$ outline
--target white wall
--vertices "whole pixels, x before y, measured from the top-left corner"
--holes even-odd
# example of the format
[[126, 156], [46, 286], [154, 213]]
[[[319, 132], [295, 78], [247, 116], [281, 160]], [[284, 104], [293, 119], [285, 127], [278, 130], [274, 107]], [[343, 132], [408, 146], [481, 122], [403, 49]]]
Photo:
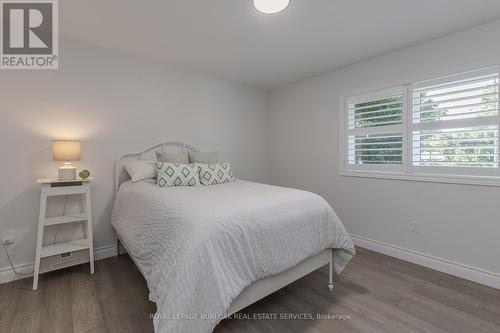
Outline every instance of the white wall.
[[[0, 154], [2, 158], [0, 184], [0, 235], [6, 231], [15, 231], [16, 243], [9, 247], [16, 266], [34, 261], [35, 235], [38, 220], [39, 190], [35, 179], [56, 176], [58, 164], [51, 160], [51, 139], [82, 139], [82, 160], [76, 167], [89, 169], [95, 179], [92, 187], [95, 248], [101, 248], [114, 244], [113, 233], [109, 222], [113, 199], [113, 163], [121, 153], [140, 149], [156, 143], [174, 140], [192, 144], [205, 151], [218, 150], [222, 159], [231, 161], [235, 175], [240, 178], [267, 182], [267, 122], [268, 96], [265, 92], [218, 78], [149, 63], [114, 52], [62, 39], [60, 70], [0, 71]], [[7, 272], [8, 263], [3, 250], [0, 254], [0, 273]]]
[[[118, 53], [66, 40], [62, 40], [60, 71], [0, 71], [0, 155], [2, 159], [0, 183], [0, 236], [6, 231], [15, 231], [16, 242], [9, 248], [17, 266], [33, 262], [38, 209], [39, 187], [34, 183], [37, 178], [55, 176], [57, 164], [51, 161], [50, 139], [82, 139], [83, 159], [76, 167], [89, 169], [94, 177], [93, 190], [95, 247], [105, 249], [113, 244], [113, 235], [109, 220], [113, 199], [113, 162], [120, 153], [141, 148], [160, 141], [177, 140], [188, 142], [204, 150], [219, 150], [222, 158], [231, 161], [236, 175], [242, 178], [311, 190], [325, 197], [334, 207], [351, 233], [368, 239], [419, 252], [500, 275], [500, 241], [500, 215], [498, 210], [500, 188], [339, 177], [339, 113], [340, 95], [351, 92], [381, 88], [500, 63], [500, 21], [485, 25], [278, 89], [272, 92], [269, 119], [267, 93], [210, 76], [149, 63]], [[411, 221], [422, 221], [423, 233], [416, 235], [409, 232]], [[8, 270], [8, 263], [2, 251], [0, 255], [0, 279]]]
[[[460, 185], [343, 177], [339, 176], [340, 169], [339, 125], [340, 95], [394, 86], [399, 84], [446, 75], [500, 63], [500, 20], [380, 57], [346, 68], [290, 85], [274, 91], [271, 97], [271, 144], [272, 182], [281, 185], [311, 190], [324, 196], [334, 207], [350, 233], [376, 241], [418, 252], [449, 261], [491, 272], [490, 278], [496, 278], [500, 289], [500, 210], [500, 188]], [[411, 221], [420, 221], [423, 225], [422, 234], [410, 233]]]

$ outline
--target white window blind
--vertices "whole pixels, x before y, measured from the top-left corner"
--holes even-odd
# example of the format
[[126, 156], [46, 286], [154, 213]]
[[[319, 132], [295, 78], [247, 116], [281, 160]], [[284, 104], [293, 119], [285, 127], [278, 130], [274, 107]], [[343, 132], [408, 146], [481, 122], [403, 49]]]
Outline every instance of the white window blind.
[[368, 94], [347, 100], [348, 118], [348, 132], [347, 163], [351, 165], [378, 165], [380, 166], [401, 165], [403, 158], [403, 148], [402, 144], [403, 136], [402, 126], [403, 120], [403, 96], [402, 89], [398, 88], [379, 92], [374, 94]]
[[480, 168], [498, 168], [498, 140], [499, 78], [498, 73], [477, 73], [473, 75], [457, 76], [413, 86], [412, 99], [412, 165], [417, 167]]
[[499, 101], [500, 97], [499, 66], [438, 79], [414, 83], [402, 86], [344, 98], [345, 111], [343, 121], [344, 131], [344, 173], [355, 175], [389, 178], [392, 174], [398, 179], [423, 179], [433, 181], [439, 178], [443, 181], [454, 179], [464, 183], [480, 183], [500, 185]]

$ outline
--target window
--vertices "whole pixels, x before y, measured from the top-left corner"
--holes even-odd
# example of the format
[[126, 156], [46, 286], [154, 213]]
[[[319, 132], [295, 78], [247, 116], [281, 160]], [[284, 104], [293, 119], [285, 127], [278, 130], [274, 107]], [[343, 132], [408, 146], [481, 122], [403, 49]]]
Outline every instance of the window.
[[[412, 166], [417, 167], [433, 167], [434, 171], [458, 174], [468, 172], [464, 170], [454, 170], [450, 168], [498, 169], [498, 73], [486, 73], [482, 75], [477, 73], [471, 76], [450, 78], [442, 82], [418, 84], [414, 85], [412, 97]], [[485, 174], [488, 172], [475, 170], [475, 173]]]
[[395, 169], [402, 167], [403, 155], [403, 91], [400, 87], [372, 94], [358, 96], [347, 101], [348, 115], [348, 155], [347, 162], [351, 167], [368, 165], [379, 169], [391, 167]]
[[427, 81], [345, 98], [344, 105], [343, 169], [345, 175], [380, 176], [387, 178], [414, 179], [448, 181], [452, 178], [460, 182], [473, 183], [481, 182], [500, 185], [499, 149], [499, 71], [496, 67], [488, 69]]

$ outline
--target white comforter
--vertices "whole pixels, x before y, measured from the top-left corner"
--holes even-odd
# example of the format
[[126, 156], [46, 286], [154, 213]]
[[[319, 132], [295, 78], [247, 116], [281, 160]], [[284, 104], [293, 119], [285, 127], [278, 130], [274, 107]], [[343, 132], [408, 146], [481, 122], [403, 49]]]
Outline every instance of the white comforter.
[[156, 332], [211, 332], [242, 290], [258, 279], [281, 272], [328, 248], [336, 248], [334, 255], [335, 270], [340, 273], [354, 254], [354, 246], [344, 227], [329, 204], [319, 196], [309, 192], [237, 180], [233, 183], [211, 186], [159, 188], [152, 181], [126, 182], [120, 187], [112, 214], [112, 223], [145, 276], [150, 292], [150, 299], [158, 304], [154, 324]]

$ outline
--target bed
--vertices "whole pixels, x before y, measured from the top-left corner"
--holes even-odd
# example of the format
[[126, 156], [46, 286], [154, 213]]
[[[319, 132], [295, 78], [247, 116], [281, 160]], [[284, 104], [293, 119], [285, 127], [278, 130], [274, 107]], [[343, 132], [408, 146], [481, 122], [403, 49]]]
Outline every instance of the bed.
[[325, 265], [329, 265], [329, 281], [324, 286], [333, 289], [333, 271], [340, 273], [354, 254], [354, 246], [344, 227], [331, 207], [324, 199], [310, 192], [238, 180], [232, 183], [209, 186], [175, 187], [158, 187], [152, 178], [133, 183], [122, 168], [127, 161], [135, 159], [147, 159], [155, 151], [177, 149], [199, 152], [196, 148], [180, 142], [169, 142], [156, 145], [142, 151], [121, 155], [116, 164], [116, 198], [112, 215], [112, 224], [117, 234], [117, 255], [120, 255], [120, 244], [129, 254], [146, 280], [150, 293], [150, 300], [157, 304], [157, 312], [154, 316], [153, 321], [156, 332], [211, 332], [219, 321], [311, 272]]

